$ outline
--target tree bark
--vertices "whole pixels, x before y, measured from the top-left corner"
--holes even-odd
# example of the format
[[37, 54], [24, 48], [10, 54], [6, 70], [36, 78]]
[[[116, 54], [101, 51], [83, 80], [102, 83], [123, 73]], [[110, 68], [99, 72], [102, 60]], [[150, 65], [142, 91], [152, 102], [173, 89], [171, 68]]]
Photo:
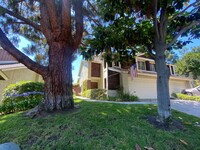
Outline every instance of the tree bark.
[[159, 118], [161, 122], [165, 122], [165, 120], [169, 119], [171, 116], [170, 102], [169, 87], [169, 79], [170, 73], [168, 67], [166, 66], [165, 57], [165, 53], [164, 55], [165, 50], [163, 48], [164, 45], [163, 45], [159, 43], [156, 47], [156, 58], [155, 58], [157, 74], [157, 92], [158, 110]]
[[45, 110], [48, 111], [68, 109], [72, 109], [74, 106], [72, 88], [72, 63], [71, 65], [72, 59], [72, 54], [73, 50], [65, 43], [67, 42], [53, 42], [50, 44], [49, 55], [49, 60], [48, 75], [44, 77], [43, 76], [45, 83], [45, 100], [44, 102]]

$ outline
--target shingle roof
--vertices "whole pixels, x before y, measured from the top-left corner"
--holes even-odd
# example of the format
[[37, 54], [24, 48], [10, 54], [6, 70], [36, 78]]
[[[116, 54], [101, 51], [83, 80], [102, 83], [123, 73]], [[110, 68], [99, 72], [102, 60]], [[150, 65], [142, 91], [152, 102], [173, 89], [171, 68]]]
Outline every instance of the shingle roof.
[[4, 50], [0, 47], [0, 61], [17, 61], [15, 58], [6, 51]]

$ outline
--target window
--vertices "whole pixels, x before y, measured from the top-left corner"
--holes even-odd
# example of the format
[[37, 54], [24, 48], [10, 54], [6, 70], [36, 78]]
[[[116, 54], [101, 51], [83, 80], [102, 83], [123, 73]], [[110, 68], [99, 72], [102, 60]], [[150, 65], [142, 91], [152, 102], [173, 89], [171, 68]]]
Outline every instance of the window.
[[105, 77], [104, 82], [104, 87], [106, 90], [107, 87], [106, 86], [107, 82]]
[[94, 77], [100, 77], [101, 75], [101, 73], [100, 68], [101, 70], [101, 65], [98, 63], [91, 63], [91, 76]]
[[150, 63], [150, 71], [156, 71], [155, 68], [155, 64]]
[[146, 70], [145, 62], [143, 61], [138, 61], [138, 69], [141, 70]]
[[96, 82], [91, 82], [91, 89], [98, 89], [98, 83]]
[[114, 62], [114, 66], [119, 67], [119, 62], [117, 61], [118, 62]]
[[171, 75], [175, 75], [174, 66], [171, 66]]

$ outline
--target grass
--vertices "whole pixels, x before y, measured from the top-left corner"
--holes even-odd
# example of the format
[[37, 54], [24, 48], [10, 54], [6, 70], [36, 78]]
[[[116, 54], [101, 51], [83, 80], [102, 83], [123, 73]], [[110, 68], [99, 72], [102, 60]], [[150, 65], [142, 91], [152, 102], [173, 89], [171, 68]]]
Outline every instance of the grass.
[[101, 149], [105, 150], [116, 149], [135, 149], [135, 145], [139, 144], [143, 150], [144, 147], [151, 147], [157, 150], [171, 150], [169, 149], [184, 150], [186, 149], [191, 150], [200, 149], [200, 127], [195, 126], [195, 122], [200, 122], [200, 119], [195, 117], [191, 116], [175, 111], [173, 113], [174, 118], [182, 121], [185, 125], [186, 130], [182, 131], [181, 130], [165, 131], [155, 128], [144, 119], [145, 116], [150, 115], [156, 115], [156, 106], [152, 105], [126, 105], [102, 103], [86, 102], [77, 99], [76, 103], [80, 103], [81, 109], [64, 114], [55, 114], [42, 118], [32, 119], [24, 117], [22, 113], [18, 113], [0, 116], [0, 143], [8, 142], [11, 141], [19, 144], [22, 149], [31, 149], [35, 150], [46, 149], [54, 149], [58, 150], [69, 149], [73, 149], [77, 150], [82, 149]]

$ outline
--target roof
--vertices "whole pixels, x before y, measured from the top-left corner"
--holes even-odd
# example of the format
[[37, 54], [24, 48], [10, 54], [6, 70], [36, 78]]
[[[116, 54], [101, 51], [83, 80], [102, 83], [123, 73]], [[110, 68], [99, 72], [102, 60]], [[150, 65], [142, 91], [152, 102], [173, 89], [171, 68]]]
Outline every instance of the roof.
[[12, 64], [0, 65], [0, 70], [2, 70], [2, 71], [15, 69], [26, 68], [26, 66], [20, 63], [14, 63], [16, 64]]
[[0, 61], [13, 61], [17, 62], [17, 60], [11, 55], [6, 51], [0, 47]]

